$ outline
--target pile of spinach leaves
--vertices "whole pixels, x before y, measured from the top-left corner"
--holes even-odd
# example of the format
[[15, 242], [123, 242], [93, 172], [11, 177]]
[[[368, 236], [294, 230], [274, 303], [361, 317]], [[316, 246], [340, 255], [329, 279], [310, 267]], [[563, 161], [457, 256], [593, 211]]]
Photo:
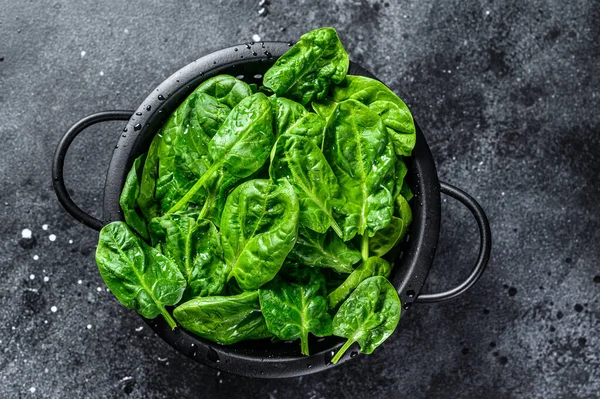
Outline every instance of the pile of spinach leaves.
[[229, 75], [220, 75], [205, 81], [176, 109], [152, 141], [149, 151], [135, 160], [123, 188], [120, 202], [125, 222], [114, 222], [102, 228], [95, 260], [108, 287], [121, 303], [149, 319], [161, 314], [173, 329], [178, 325], [202, 337], [226, 345], [243, 340], [270, 338], [282, 340], [300, 340], [302, 354], [309, 355], [308, 334], [320, 337], [335, 335], [349, 339], [331, 361], [336, 362], [355, 341], [364, 353], [370, 353], [393, 332], [399, 320], [401, 308], [397, 292], [387, 279], [392, 267], [382, 257], [400, 242], [411, 222], [410, 191], [404, 180], [407, 170], [402, 158], [410, 155], [415, 143], [415, 126], [408, 106], [383, 84], [367, 77], [347, 75], [349, 58], [333, 28], [321, 28], [306, 34], [264, 74], [263, 86], [257, 89]]

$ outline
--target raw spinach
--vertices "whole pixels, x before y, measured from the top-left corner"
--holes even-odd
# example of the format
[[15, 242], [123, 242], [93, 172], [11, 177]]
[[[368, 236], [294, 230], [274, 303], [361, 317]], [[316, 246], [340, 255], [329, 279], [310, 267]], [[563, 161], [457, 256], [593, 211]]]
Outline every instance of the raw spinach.
[[263, 82], [264, 86], [270, 89], [278, 96], [284, 95], [304, 105], [315, 99], [323, 99], [332, 83], [340, 83], [347, 74], [349, 63], [348, 56], [341, 43], [334, 28], [320, 28], [303, 35], [300, 39], [290, 50], [280, 57], [270, 69], [265, 73]]
[[169, 209], [167, 213], [173, 213], [184, 207], [219, 169], [223, 167], [232, 175], [242, 178], [246, 177], [259, 170], [266, 160], [274, 142], [272, 127], [272, 113], [270, 100], [262, 93], [257, 93], [245, 98], [233, 109], [208, 145], [208, 150], [213, 163], [178, 202]]
[[186, 281], [174, 262], [143, 242], [124, 222], [111, 222], [101, 230], [95, 258], [101, 275], [110, 290], [120, 302], [128, 308], [134, 309], [145, 318], [154, 318], [161, 313], [173, 330], [177, 325], [164, 306], [175, 306], [181, 299], [186, 287]]
[[346, 279], [346, 280], [328, 295], [329, 308], [333, 309], [337, 308], [352, 292], [361, 282], [370, 277], [377, 276], [389, 277], [391, 270], [391, 265], [384, 259], [377, 257], [371, 257], [362, 262]]
[[395, 289], [385, 277], [377, 276], [365, 279], [342, 305], [333, 319], [333, 334], [347, 339], [347, 341], [330, 361], [335, 364], [352, 344], [356, 342], [360, 345], [361, 353], [370, 354], [393, 333], [400, 319], [401, 305], [398, 295]]
[[344, 201], [335, 175], [320, 149], [312, 142], [306, 138], [293, 135], [283, 135], [278, 139], [271, 155], [271, 164], [269, 172], [272, 179], [276, 181], [286, 179], [292, 184], [298, 196], [300, 203], [300, 224], [320, 233], [325, 233], [330, 226], [341, 238], [343, 234], [332, 214], [333, 207], [343, 205]]
[[120, 205], [126, 223], [145, 239], [148, 239], [148, 235], [146, 223], [137, 204], [137, 200], [140, 192], [140, 180], [142, 172], [142, 167], [144, 162], [145, 154], [143, 154], [135, 160], [127, 176], [120, 198]]
[[159, 244], [163, 254], [169, 258], [177, 265], [187, 282], [187, 287], [184, 297], [188, 298], [199, 296], [219, 295], [224, 289], [228, 270], [224, 260], [220, 234], [212, 222], [202, 219], [197, 219], [197, 215], [175, 214], [168, 214], [152, 220], [149, 225], [150, 234], [155, 244]]
[[297, 239], [299, 208], [298, 199], [291, 184], [284, 179], [277, 183], [267, 180], [251, 180], [240, 185], [228, 195], [221, 221], [221, 228], [225, 260], [230, 270], [228, 279], [235, 277], [240, 287], [245, 290], [256, 289], [272, 279], [278, 272]]
[[137, 200], [137, 204], [142, 213], [147, 221], [149, 221], [154, 217], [158, 216], [159, 212], [159, 206], [155, 196], [156, 186], [156, 181], [158, 178], [158, 157], [157, 155], [160, 138], [158, 135], [152, 141], [145, 159], [144, 166], [141, 174], [140, 183], [140, 191]]
[[322, 148], [324, 133], [326, 126], [325, 120], [317, 114], [308, 111], [300, 104], [288, 99], [281, 97], [273, 97], [272, 100], [274, 108], [274, 113], [276, 117], [276, 137], [284, 134], [288, 134], [302, 136], [311, 140], [318, 148]]
[[400, 156], [410, 156], [416, 142], [416, 131], [414, 121], [410, 111], [404, 102], [384, 84], [377, 80], [362, 76], [358, 76], [348, 75], [340, 85], [334, 86], [332, 92], [334, 101], [339, 102], [350, 99], [356, 100], [366, 105], [381, 117], [393, 142], [396, 154]]
[[344, 216], [342, 224], [344, 241], [353, 238], [356, 234], [372, 236], [390, 223], [393, 213], [393, 197], [396, 156], [391, 142], [380, 117], [373, 111], [358, 101], [350, 99], [339, 103], [333, 113], [328, 119], [329, 126], [325, 134], [324, 153], [339, 183], [347, 202], [339, 210]]
[[301, 226], [299, 230], [299, 235], [296, 244], [288, 256], [288, 258], [298, 261], [300, 264], [313, 267], [330, 268], [340, 273], [350, 273], [354, 270], [353, 265], [362, 259], [360, 253], [350, 242], [345, 243], [335, 234], [331, 230], [324, 234], [320, 234], [311, 230]]
[[260, 305], [269, 331], [282, 340], [301, 340], [301, 353], [309, 356], [308, 339], [308, 333], [321, 337], [331, 335], [331, 317], [328, 313], [325, 278], [317, 270], [308, 268], [286, 269], [286, 279], [278, 278], [263, 287], [259, 290]]
[[182, 327], [199, 336], [224, 345], [232, 344], [243, 340], [268, 338], [272, 335], [268, 330], [260, 308], [257, 291], [253, 291], [231, 296], [212, 296], [193, 299], [180, 305], [174, 310], [173, 315]]

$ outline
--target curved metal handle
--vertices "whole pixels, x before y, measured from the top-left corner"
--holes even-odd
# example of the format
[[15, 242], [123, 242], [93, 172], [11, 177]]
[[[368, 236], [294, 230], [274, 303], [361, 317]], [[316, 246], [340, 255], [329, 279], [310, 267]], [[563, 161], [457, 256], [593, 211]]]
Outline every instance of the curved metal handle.
[[470, 289], [479, 279], [482, 275], [486, 267], [489, 260], [491, 249], [491, 231], [489, 222], [481, 206], [467, 193], [447, 183], [440, 182], [440, 191], [445, 194], [450, 196], [459, 201], [469, 209], [475, 218], [480, 232], [480, 244], [478, 257], [476, 263], [469, 276], [459, 285], [452, 289], [442, 292], [430, 294], [422, 294], [417, 297], [416, 302], [421, 303], [433, 303], [445, 301], [455, 298]]
[[86, 213], [75, 204], [71, 198], [64, 184], [63, 171], [65, 158], [68, 150], [74, 139], [85, 129], [97, 123], [106, 121], [119, 120], [129, 120], [135, 111], [116, 110], [114, 111], [104, 111], [89, 115], [75, 123], [64, 135], [58, 145], [54, 155], [52, 167], [53, 183], [53, 187], [59, 201], [67, 212], [77, 220], [87, 226], [99, 231], [105, 225], [102, 221]]

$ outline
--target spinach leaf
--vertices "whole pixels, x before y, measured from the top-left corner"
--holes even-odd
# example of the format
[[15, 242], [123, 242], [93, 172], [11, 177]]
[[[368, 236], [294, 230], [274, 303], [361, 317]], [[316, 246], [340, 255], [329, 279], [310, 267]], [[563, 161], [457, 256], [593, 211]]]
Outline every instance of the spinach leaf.
[[400, 194], [407, 200], [405, 201], [410, 201], [414, 196], [414, 195], [407, 183], [404, 181], [400, 190]]
[[349, 63], [348, 56], [339, 39], [334, 28], [320, 28], [304, 34], [294, 46], [277, 60], [273, 66], [264, 74], [263, 84], [278, 96], [284, 95], [304, 105], [315, 99], [323, 99], [332, 83], [340, 83], [347, 74]]
[[313, 267], [330, 268], [340, 273], [350, 273], [354, 270], [352, 266], [362, 259], [360, 253], [350, 242], [345, 243], [335, 234], [331, 230], [324, 234], [320, 234], [301, 226], [299, 229], [299, 235], [296, 244], [288, 256], [288, 258], [299, 262], [300, 264]]
[[156, 135], [152, 141], [146, 156], [140, 180], [140, 190], [137, 199], [137, 205], [138, 205], [147, 222], [159, 215], [159, 205], [155, 197], [156, 185], [156, 181], [158, 178], [158, 158], [157, 153], [160, 140], [160, 136]]
[[225, 168], [219, 168], [207, 182], [205, 187], [206, 191], [206, 197], [199, 217], [205, 218], [213, 222], [218, 228], [220, 225], [220, 221], [227, 196], [232, 189], [243, 179], [235, 176], [230, 173]]
[[366, 106], [357, 101], [351, 99], [339, 103], [335, 110], [328, 120], [329, 126], [325, 135], [324, 152], [347, 201], [339, 211], [345, 216], [342, 224], [344, 240], [349, 240], [357, 234], [373, 236], [376, 231], [385, 227], [390, 223], [393, 212], [393, 203], [394, 177], [396, 158], [393, 147], [380, 117]]
[[393, 195], [395, 199], [400, 193], [404, 184], [404, 180], [408, 171], [408, 170], [401, 156], [398, 156], [396, 161], [395, 176], [395, 185]]
[[[158, 134], [160, 138], [158, 146], [158, 179], [156, 183], [156, 197], [160, 202], [163, 213], [169, 210], [173, 204], [187, 192], [198, 178], [204, 174], [210, 164], [210, 160], [207, 147], [210, 137], [200, 128], [192, 129], [190, 125], [190, 116], [198, 93], [194, 92], [174, 111], [165, 123]], [[204, 192], [198, 192], [191, 202], [202, 204], [204, 197]]]
[[229, 345], [243, 340], [269, 338], [272, 334], [268, 330], [261, 312], [258, 297], [258, 292], [245, 292], [232, 296], [216, 296], [195, 298], [178, 306], [173, 313], [176, 320], [187, 330], [201, 337], [223, 345]]
[[221, 220], [221, 229], [223, 240], [224, 256], [230, 271], [228, 279], [235, 278], [242, 289], [251, 290], [258, 288], [272, 279], [278, 272], [297, 239], [299, 208], [298, 199], [291, 184], [283, 179], [277, 184], [269, 180], [251, 180], [240, 185], [228, 196]]
[[388, 226], [376, 232], [374, 236], [369, 239], [369, 252], [372, 256], [376, 256], [380, 257], [383, 256], [396, 246], [401, 239], [405, 236], [408, 225], [403, 219], [394, 216]]
[[389, 277], [391, 270], [391, 265], [384, 259], [377, 257], [370, 257], [358, 266], [346, 279], [342, 284], [328, 295], [329, 307], [334, 309], [342, 303], [361, 282], [370, 277], [377, 276]]
[[161, 252], [175, 263], [187, 281], [187, 288], [184, 296], [188, 298], [199, 296], [219, 295], [224, 289], [228, 270], [224, 261], [220, 235], [212, 222], [202, 219], [197, 220], [197, 215], [173, 214], [168, 214], [152, 220], [148, 226], [154, 243], [160, 243]]
[[213, 162], [212, 164], [178, 202], [169, 209], [167, 213], [174, 213], [187, 205], [207, 182], [219, 169], [224, 168], [232, 175], [242, 178], [246, 177], [259, 170], [266, 160], [273, 145], [274, 139], [272, 128], [272, 120], [271, 103], [263, 93], [257, 93], [245, 98], [233, 109], [215, 135], [209, 142], [208, 149]]
[[368, 77], [348, 75], [340, 85], [334, 86], [333, 91], [333, 101], [340, 102], [350, 99], [356, 100], [366, 105], [381, 117], [393, 142], [396, 154], [401, 155], [410, 156], [416, 142], [416, 131], [414, 121], [409, 109], [403, 101], [385, 85], [379, 81]]
[[281, 340], [294, 340], [300, 338], [302, 354], [309, 355], [308, 340], [308, 332], [320, 337], [331, 335], [331, 316], [328, 314], [325, 278], [316, 269], [304, 268], [302, 269], [286, 269], [286, 279], [277, 278], [259, 290], [260, 305], [269, 331]]
[[[197, 130], [203, 132], [206, 138], [210, 139], [215, 135], [219, 128], [223, 123], [232, 109], [227, 105], [222, 103], [216, 98], [203, 92], [196, 91], [194, 103], [189, 115], [189, 129], [193, 131]], [[201, 153], [207, 153], [204, 148]], [[208, 146], [208, 140], [206, 140], [205, 145]]]
[[232, 76], [224, 74], [222, 74], [211, 78], [201, 83], [195, 91], [205, 93], [214, 98], [220, 103], [232, 109], [240, 103], [244, 99], [254, 94], [250, 85]]
[[336, 177], [320, 149], [311, 141], [303, 137], [292, 135], [282, 135], [277, 141], [271, 155], [270, 175], [273, 180], [278, 181], [286, 179], [292, 184], [298, 196], [300, 203], [300, 224], [322, 234], [331, 226], [338, 235], [342, 238], [342, 232], [332, 215], [332, 207], [341, 206], [344, 201]]
[[365, 279], [342, 305], [333, 319], [333, 334], [348, 339], [331, 361], [335, 364], [354, 342], [358, 342], [362, 353], [370, 354], [393, 333], [400, 319], [401, 305], [398, 295], [395, 289], [385, 277], [376, 276]]
[[302, 136], [308, 138], [320, 148], [322, 147], [324, 132], [326, 125], [325, 120], [317, 114], [308, 111], [300, 104], [288, 99], [281, 97], [272, 97], [273, 106], [276, 119], [276, 137], [285, 134], [289, 134]]
[[175, 264], [157, 250], [149, 246], [136, 236], [124, 222], [113, 222], [103, 227], [101, 231], [95, 258], [101, 275], [110, 290], [120, 302], [128, 308], [135, 309], [141, 316], [152, 319], [161, 313], [169, 325], [174, 329], [177, 325], [165, 308], [176, 304], [180, 301], [186, 287], [185, 279]]
[[126, 223], [145, 239], [149, 239], [148, 235], [146, 223], [142, 214], [137, 205], [137, 201], [140, 191], [140, 180], [142, 172], [142, 167], [144, 162], [145, 154], [143, 154], [135, 160], [127, 176], [120, 198], [120, 204]]

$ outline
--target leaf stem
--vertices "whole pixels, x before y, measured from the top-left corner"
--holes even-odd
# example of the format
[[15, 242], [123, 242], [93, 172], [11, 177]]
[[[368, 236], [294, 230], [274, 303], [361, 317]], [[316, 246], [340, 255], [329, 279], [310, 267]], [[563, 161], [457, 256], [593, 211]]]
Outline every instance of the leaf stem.
[[341, 358], [347, 350], [355, 341], [349, 338], [346, 342], [331, 360], [331, 363], [336, 364]]
[[301, 353], [304, 355], [308, 356], [309, 354], [308, 338], [308, 334], [306, 333], [305, 335], [301, 336]]
[[221, 165], [223, 162], [223, 160], [216, 162], [203, 174], [189, 191], [172, 207], [168, 210], [167, 214], [173, 213], [179, 210], [189, 202], [199, 189], [203, 187], [206, 182]]
[[166, 309], [165, 310], [164, 306], [159, 306], [161, 313], [166, 321], [172, 329], [173, 330], [177, 327], [177, 323], [176, 322]]
[[367, 260], [369, 256], [369, 239], [368, 234], [369, 233], [365, 232], [365, 235], [362, 236], [361, 247], [361, 255], [363, 259], [363, 260]]
[[334, 219], [335, 218], [331, 217], [331, 226], [332, 228], [339, 237], [343, 240], [344, 240], [343, 233], [340, 227]]

